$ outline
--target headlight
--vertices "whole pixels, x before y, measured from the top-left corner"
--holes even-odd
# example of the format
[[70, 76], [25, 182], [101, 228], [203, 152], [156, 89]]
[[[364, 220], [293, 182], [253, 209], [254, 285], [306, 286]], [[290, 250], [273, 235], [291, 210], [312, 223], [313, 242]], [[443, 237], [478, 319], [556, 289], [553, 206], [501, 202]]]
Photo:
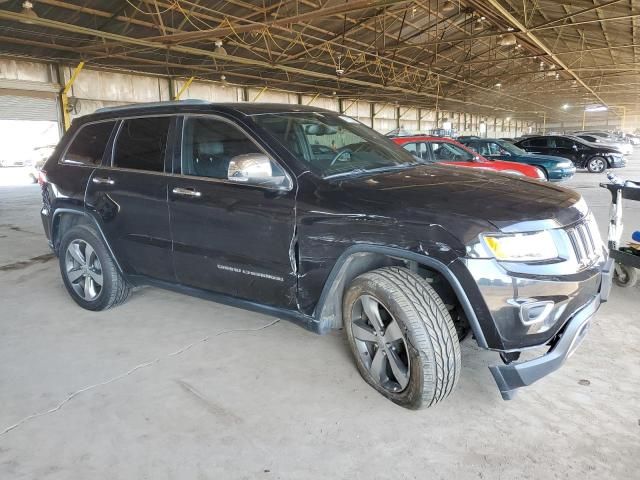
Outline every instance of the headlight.
[[483, 238], [486, 245], [496, 259], [503, 261], [522, 262], [542, 261], [558, 258], [559, 254], [552, 235], [547, 231], [532, 233], [523, 233], [504, 235], [484, 235]]
[[514, 170], [502, 170], [499, 172], [509, 174], [516, 176], [524, 176], [524, 174], [522, 172]]
[[567, 162], [559, 162], [557, 165], [558, 168], [569, 168], [573, 166], [573, 163], [569, 161], [565, 161]]

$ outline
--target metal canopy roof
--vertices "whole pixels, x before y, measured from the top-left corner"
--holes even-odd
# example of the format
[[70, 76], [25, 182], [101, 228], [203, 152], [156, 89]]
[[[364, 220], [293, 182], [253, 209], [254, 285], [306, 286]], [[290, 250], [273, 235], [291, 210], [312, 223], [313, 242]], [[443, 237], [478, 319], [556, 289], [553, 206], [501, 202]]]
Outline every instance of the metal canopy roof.
[[[585, 105], [604, 104], [615, 114], [640, 114], [640, 3], [636, 0], [433, 0], [417, 1], [395, 0], [258, 0], [207, 1], [203, 0], [32, 0], [34, 15], [25, 15], [21, 0], [0, 0], [0, 53], [68, 63], [84, 60], [88, 65], [174, 76], [191, 76], [234, 84], [327, 94], [408, 105], [487, 114], [518, 114], [518, 118], [539, 119], [544, 113], [549, 120], [572, 114], [581, 116]], [[562, 109], [565, 103], [576, 108], [571, 113]]]

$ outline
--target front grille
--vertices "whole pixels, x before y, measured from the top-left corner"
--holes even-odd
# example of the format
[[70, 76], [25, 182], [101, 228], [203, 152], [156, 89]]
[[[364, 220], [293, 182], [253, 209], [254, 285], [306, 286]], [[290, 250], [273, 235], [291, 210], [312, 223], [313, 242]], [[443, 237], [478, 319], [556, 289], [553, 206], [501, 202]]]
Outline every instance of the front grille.
[[566, 230], [570, 240], [578, 263], [580, 268], [584, 268], [594, 263], [600, 256], [602, 252], [602, 241], [599, 234], [597, 224], [591, 214], [586, 220]]

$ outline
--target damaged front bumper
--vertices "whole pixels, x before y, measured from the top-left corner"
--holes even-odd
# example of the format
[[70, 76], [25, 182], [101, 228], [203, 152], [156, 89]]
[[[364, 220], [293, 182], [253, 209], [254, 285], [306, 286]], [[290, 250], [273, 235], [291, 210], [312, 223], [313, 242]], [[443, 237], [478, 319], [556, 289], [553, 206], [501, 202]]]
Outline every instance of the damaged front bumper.
[[519, 388], [530, 385], [540, 379], [560, 368], [579, 346], [589, 329], [592, 319], [602, 302], [606, 301], [610, 292], [613, 268], [613, 262], [609, 258], [602, 271], [602, 279], [600, 292], [594, 296], [568, 320], [562, 329], [554, 338], [550, 344], [550, 349], [543, 355], [531, 360], [491, 366], [489, 368], [498, 386], [504, 400], [511, 400]]

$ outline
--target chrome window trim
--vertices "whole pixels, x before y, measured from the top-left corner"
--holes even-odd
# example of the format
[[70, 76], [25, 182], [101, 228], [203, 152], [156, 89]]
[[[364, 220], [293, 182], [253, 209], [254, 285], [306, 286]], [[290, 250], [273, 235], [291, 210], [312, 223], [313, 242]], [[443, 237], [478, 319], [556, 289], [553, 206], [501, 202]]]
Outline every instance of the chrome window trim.
[[[75, 132], [63, 151], [58, 160], [57, 164], [62, 165], [78, 167], [92, 168], [96, 168], [101, 166], [102, 161], [98, 164], [92, 164], [74, 163], [69, 161], [65, 161], [65, 157], [69, 149], [73, 144], [79, 134], [82, 130], [88, 126], [108, 122], [114, 122], [114, 127], [119, 128], [119, 119], [109, 118], [111, 119], [104, 119], [100, 120], [90, 121], [80, 126], [76, 132]], [[105, 152], [106, 150], [106, 144], [105, 146]], [[103, 152], [103, 158], [105, 153]], [[107, 141], [108, 144], [108, 138]]]
[[[290, 192], [294, 187], [293, 181], [287, 169], [282, 166], [280, 162], [276, 161], [262, 146], [258, 144], [246, 130], [236, 123], [230, 120], [215, 114], [207, 113], [200, 114], [182, 114], [183, 120], [180, 135], [180, 152], [179, 156], [180, 162], [180, 174], [173, 173], [169, 175], [176, 177], [189, 178], [217, 183], [246, 187], [257, 188], [272, 191], [279, 191]], [[288, 182], [288, 185], [284, 187], [273, 187], [248, 183], [244, 183], [234, 182], [227, 179], [220, 179], [211, 177], [183, 174], [183, 148], [185, 127], [186, 119], [193, 118], [209, 118], [221, 121], [236, 128], [266, 156], [283, 171]]]

